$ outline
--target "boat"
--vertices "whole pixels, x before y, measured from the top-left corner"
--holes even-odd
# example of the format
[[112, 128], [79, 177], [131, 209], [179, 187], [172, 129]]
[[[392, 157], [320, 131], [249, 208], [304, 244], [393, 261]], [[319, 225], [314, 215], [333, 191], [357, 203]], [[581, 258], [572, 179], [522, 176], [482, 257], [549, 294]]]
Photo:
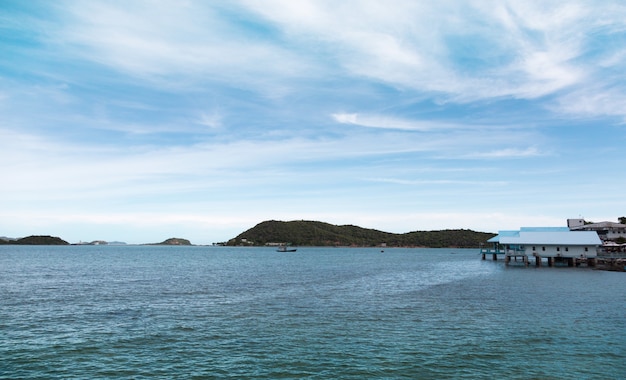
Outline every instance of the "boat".
[[277, 251], [280, 252], [294, 252], [298, 250], [295, 248], [289, 248], [285, 245], [282, 245], [278, 247]]

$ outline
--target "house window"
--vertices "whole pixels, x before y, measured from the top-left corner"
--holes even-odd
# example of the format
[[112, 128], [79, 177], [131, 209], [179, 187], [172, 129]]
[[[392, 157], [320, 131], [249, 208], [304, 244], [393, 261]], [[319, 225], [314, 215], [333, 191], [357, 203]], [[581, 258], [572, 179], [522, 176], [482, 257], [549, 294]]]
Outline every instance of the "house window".
[[533, 245], [532, 250], [535, 251], [536, 249], [535, 245], [534, 247]]
[[556, 251], [559, 252], [560, 251], [560, 247], [556, 247]]
[[545, 251], [545, 246], [543, 246], [542, 249], [542, 251]]
[[588, 247], [585, 247], [585, 252], [588, 252]]
[[565, 247], [565, 251], [568, 252], [569, 248], [568, 250], [568, 247]]

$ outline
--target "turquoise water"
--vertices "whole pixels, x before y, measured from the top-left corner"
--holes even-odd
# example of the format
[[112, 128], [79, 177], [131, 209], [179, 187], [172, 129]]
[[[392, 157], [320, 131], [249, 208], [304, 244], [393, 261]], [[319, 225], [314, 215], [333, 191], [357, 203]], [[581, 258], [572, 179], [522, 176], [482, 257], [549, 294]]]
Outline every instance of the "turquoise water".
[[294, 253], [279, 253], [267, 248], [105, 246], [28, 247], [0, 246], [0, 378], [248, 378], [252, 379], [311, 378], [362, 379], [366, 378], [413, 379], [622, 379], [626, 371], [626, 274], [579, 268], [505, 267], [502, 262], [482, 261], [475, 250], [423, 249], [376, 249], [300, 248]]

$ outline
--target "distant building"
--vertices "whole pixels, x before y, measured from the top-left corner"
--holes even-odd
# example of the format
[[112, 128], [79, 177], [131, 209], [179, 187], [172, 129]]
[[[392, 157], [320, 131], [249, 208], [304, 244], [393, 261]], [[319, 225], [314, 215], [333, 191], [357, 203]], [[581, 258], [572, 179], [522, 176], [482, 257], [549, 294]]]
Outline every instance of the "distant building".
[[567, 219], [567, 227], [570, 229], [577, 227], [583, 226], [585, 223], [585, 221], [586, 220], [578, 218], [580, 219]]
[[586, 224], [581, 224], [573, 223], [573, 225], [570, 225], [570, 219], [568, 219], [568, 226], [571, 231], [594, 231], [598, 234], [599, 238], [603, 241], [614, 241], [620, 237], [626, 240], [626, 224], [605, 221], [605, 222], [594, 223]]

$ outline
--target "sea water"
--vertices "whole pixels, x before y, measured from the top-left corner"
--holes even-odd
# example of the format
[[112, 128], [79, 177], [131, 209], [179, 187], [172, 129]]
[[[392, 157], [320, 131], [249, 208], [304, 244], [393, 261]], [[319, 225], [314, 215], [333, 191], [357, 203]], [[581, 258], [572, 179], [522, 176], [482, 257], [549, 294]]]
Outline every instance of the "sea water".
[[197, 378], [275, 379], [279, 378], [344, 379], [388, 378], [398, 379], [617, 379], [626, 375], [626, 274], [582, 268], [505, 266], [503, 262], [482, 261], [477, 250], [423, 249], [301, 248], [296, 252], [281, 253], [269, 248], [127, 246], [0, 246], [0, 378]]

